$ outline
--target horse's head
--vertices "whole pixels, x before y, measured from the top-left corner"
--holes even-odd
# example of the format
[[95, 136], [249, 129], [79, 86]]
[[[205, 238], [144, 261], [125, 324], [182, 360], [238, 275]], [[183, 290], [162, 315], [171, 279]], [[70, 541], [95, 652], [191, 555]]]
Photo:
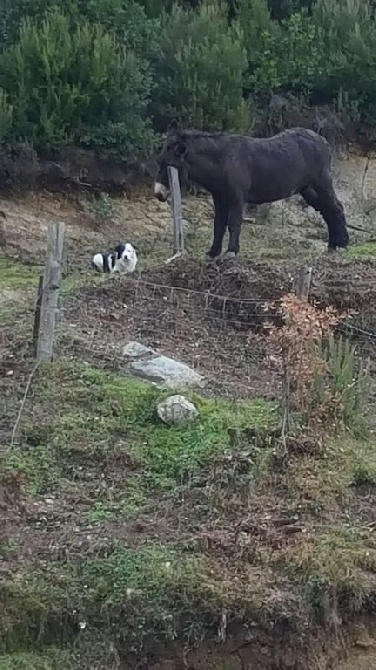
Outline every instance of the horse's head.
[[180, 174], [184, 171], [185, 165], [184, 161], [187, 148], [187, 140], [184, 131], [180, 131], [174, 126], [170, 126], [167, 132], [166, 138], [160, 153], [157, 159], [158, 171], [154, 187], [154, 195], [161, 201], [166, 202], [170, 191], [167, 167], [169, 166], [177, 168]]

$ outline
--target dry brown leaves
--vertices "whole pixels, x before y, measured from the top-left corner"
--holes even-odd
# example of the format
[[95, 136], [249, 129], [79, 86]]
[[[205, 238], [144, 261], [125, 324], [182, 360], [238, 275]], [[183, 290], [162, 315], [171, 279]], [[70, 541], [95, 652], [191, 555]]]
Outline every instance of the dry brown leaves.
[[[294, 409], [301, 413], [311, 425], [328, 425], [328, 421], [332, 421], [334, 407], [338, 404], [339, 400], [333, 393], [329, 383], [329, 368], [328, 363], [323, 354], [323, 344], [335, 327], [346, 315], [331, 307], [320, 309], [292, 294], [286, 294], [281, 300], [278, 310], [281, 315], [284, 325], [281, 329], [270, 323], [265, 324], [268, 331], [268, 342], [270, 346], [270, 363], [274, 368], [278, 366], [281, 374], [288, 382], [291, 395], [291, 403]], [[268, 304], [267, 309], [272, 306]]]

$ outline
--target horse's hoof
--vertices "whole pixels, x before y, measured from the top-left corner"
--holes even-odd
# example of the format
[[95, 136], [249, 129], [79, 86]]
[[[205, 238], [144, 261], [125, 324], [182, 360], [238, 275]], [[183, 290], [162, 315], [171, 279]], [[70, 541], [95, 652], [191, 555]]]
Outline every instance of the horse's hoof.
[[348, 247], [328, 247], [327, 251], [329, 252], [327, 253], [340, 253], [342, 254], [347, 252], [348, 251]]
[[220, 257], [220, 252], [215, 254], [211, 251], [210, 251], [206, 253], [206, 257], [208, 261], [213, 261], [213, 262], [219, 259]]

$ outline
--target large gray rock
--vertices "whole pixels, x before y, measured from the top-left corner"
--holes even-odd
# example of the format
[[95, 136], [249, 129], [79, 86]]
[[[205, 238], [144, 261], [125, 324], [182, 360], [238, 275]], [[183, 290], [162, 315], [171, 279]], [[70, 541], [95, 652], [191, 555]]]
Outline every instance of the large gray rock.
[[165, 423], [169, 425], [181, 426], [186, 425], [194, 421], [198, 416], [198, 412], [194, 404], [182, 395], [173, 395], [162, 401], [157, 406], [157, 413], [160, 419]]
[[159, 386], [166, 386], [172, 389], [177, 389], [185, 387], [200, 387], [204, 386], [206, 382], [204, 378], [185, 364], [160, 354], [151, 348], [145, 346], [140, 343], [132, 341], [127, 344], [123, 349], [123, 356], [126, 360], [124, 367], [125, 371], [133, 375], [149, 381]]

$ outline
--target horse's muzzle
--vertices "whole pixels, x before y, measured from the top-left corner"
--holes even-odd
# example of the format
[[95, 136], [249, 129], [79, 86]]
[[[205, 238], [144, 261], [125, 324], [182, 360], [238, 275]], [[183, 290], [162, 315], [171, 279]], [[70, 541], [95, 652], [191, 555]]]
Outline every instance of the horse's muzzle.
[[169, 189], [168, 189], [162, 184], [158, 182], [156, 182], [154, 188], [154, 194], [157, 199], [162, 202], [166, 202], [169, 194]]

